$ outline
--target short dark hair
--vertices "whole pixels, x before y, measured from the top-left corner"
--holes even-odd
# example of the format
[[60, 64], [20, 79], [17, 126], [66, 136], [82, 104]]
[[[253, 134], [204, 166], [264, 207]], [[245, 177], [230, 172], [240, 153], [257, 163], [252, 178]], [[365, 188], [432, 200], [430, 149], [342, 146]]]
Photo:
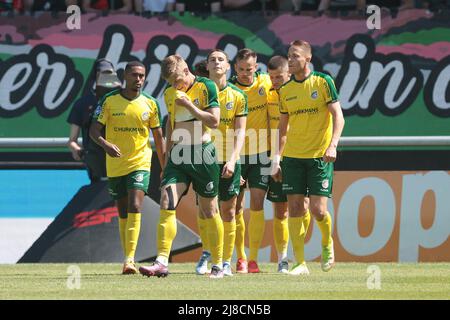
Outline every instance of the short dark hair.
[[257, 58], [256, 52], [248, 48], [244, 48], [240, 50], [239, 50], [236, 57], [236, 61], [245, 60], [251, 57]]
[[193, 72], [196, 76], [204, 77], [208, 77], [209, 76], [209, 72], [207, 69], [207, 60], [201, 60], [194, 65]]
[[210, 55], [215, 52], [219, 52], [225, 55], [225, 56], [227, 60], [227, 62], [229, 62], [229, 58], [228, 54], [224, 51], [220, 49], [216, 49], [218, 48], [214, 49], [210, 52], [208, 53], [206, 61], [208, 62], [209, 60]]
[[301, 48], [303, 50], [310, 55], [312, 55], [312, 49], [310, 43], [306, 42], [308, 41], [300, 40], [295, 40], [290, 43], [290, 46], [297, 46]]
[[130, 68], [137, 67], [141, 67], [145, 69], [145, 65], [139, 61], [130, 61], [132, 62], [128, 62], [125, 68], [125, 72], [127, 72], [132, 69]]
[[288, 66], [288, 60], [284, 56], [276, 55], [277, 56], [273, 56], [269, 61], [267, 65], [267, 68], [270, 70], [275, 70], [279, 68], [287, 68]]

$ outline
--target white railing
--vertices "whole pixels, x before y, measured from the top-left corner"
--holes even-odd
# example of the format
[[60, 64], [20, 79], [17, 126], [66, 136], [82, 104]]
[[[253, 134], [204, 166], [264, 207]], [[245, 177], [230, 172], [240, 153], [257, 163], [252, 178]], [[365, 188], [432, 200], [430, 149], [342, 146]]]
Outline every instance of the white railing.
[[[370, 137], [342, 137], [340, 140], [339, 146], [344, 147], [364, 147], [373, 146], [377, 147], [386, 146], [450, 146], [450, 136], [372, 136]], [[5, 148], [52, 148], [67, 147], [68, 138], [0, 138], [0, 149]], [[81, 138], [77, 141], [81, 144]], [[150, 143], [154, 145], [152, 138]]]

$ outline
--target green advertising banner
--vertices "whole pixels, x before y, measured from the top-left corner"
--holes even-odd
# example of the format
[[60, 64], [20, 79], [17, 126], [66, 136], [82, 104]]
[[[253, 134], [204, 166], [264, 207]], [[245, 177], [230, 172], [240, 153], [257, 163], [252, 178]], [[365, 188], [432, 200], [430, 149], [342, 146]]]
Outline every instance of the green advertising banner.
[[424, 10], [408, 10], [400, 12], [396, 18], [382, 17], [380, 30], [368, 29], [365, 18], [342, 18], [294, 16], [287, 13], [268, 17], [247, 12], [226, 13], [205, 18], [173, 13], [169, 19], [139, 17], [131, 15], [110, 15], [105, 17], [92, 14], [81, 15], [80, 29], [69, 30], [67, 23], [69, 15], [61, 14], [58, 19], [46, 14], [34, 17], [19, 16], [14, 19], [0, 16], [0, 137], [67, 137], [69, 132], [66, 120], [74, 101], [88, 91], [92, 85], [92, 66], [96, 59], [105, 57], [112, 61], [121, 75], [127, 61], [138, 59], [146, 65], [148, 74], [144, 91], [160, 100], [163, 115], [166, 111], [161, 97], [166, 84], [160, 77], [160, 62], [169, 54], [180, 53], [190, 65], [206, 57], [208, 50], [221, 47], [233, 60], [239, 48], [248, 47], [257, 51], [260, 69], [265, 71], [267, 61], [275, 54], [286, 55], [289, 43], [296, 39], [304, 39], [312, 44], [314, 69], [328, 73], [335, 78], [346, 120], [344, 136], [375, 136], [450, 135], [450, 26], [447, 19], [432, 16]]

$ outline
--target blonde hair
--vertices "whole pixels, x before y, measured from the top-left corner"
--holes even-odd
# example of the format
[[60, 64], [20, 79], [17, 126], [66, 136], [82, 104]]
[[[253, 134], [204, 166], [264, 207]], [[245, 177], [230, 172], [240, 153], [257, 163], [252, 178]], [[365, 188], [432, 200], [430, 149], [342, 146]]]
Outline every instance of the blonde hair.
[[173, 75], [181, 71], [181, 69], [187, 65], [183, 58], [180, 55], [177, 54], [166, 57], [162, 62], [161, 65], [161, 75], [163, 79], [167, 80]]
[[295, 40], [290, 43], [290, 46], [295, 46], [299, 47], [306, 53], [310, 56], [312, 55], [312, 50], [311, 46], [307, 41], [301, 40]]

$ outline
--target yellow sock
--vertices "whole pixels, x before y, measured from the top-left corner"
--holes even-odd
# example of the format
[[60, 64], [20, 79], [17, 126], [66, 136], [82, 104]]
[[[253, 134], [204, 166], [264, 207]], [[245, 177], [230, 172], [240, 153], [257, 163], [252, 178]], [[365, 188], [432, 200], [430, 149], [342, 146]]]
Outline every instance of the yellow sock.
[[224, 232], [223, 256], [223, 261], [226, 262], [231, 262], [232, 255], [233, 253], [236, 236], [236, 222], [237, 221], [233, 220], [229, 222], [223, 222]]
[[134, 260], [136, 250], [140, 231], [141, 219], [141, 213], [128, 213], [126, 228], [126, 250], [125, 255], [127, 259]]
[[211, 259], [212, 265], [216, 265], [222, 267], [222, 263], [224, 231], [224, 227], [219, 213], [217, 213], [211, 218], [206, 219], [207, 223], [208, 236], [209, 240], [211, 255]]
[[305, 237], [308, 231], [311, 219], [311, 215], [309, 210], [308, 210], [303, 217], [303, 224], [305, 231]]
[[121, 244], [124, 254], [125, 257], [126, 255], [126, 232], [127, 222], [127, 218], [120, 218], [119, 216], [119, 232]]
[[209, 247], [209, 243], [207, 233], [207, 224], [206, 219], [201, 218], [198, 214], [197, 217], [197, 219], [199, 231], [199, 235], [202, 242], [202, 247], [203, 251], [210, 251]]
[[277, 251], [278, 257], [280, 261], [286, 258], [287, 258], [287, 252], [288, 248], [289, 236], [288, 219], [287, 218], [283, 219], [279, 219], [276, 217], [274, 217], [273, 222], [273, 230], [275, 245]]
[[303, 217], [289, 217], [288, 220], [289, 235], [292, 243], [294, 255], [296, 259], [297, 263], [305, 263], [304, 252], [304, 240], [306, 235], [305, 230], [303, 224]]
[[326, 214], [322, 221], [317, 221], [317, 223], [322, 235], [322, 246], [327, 246], [331, 244], [332, 240], [331, 236], [332, 234], [332, 223], [330, 214], [327, 211]]
[[176, 236], [177, 231], [176, 210], [166, 210], [160, 209], [160, 217], [159, 224], [157, 230], [157, 241], [158, 257], [164, 257], [166, 259], [166, 264], [170, 254], [172, 243]]
[[238, 259], [241, 258], [247, 261], [247, 257], [245, 251], [245, 229], [246, 231], [245, 224], [243, 210], [241, 210], [237, 213], [235, 217], [236, 221], [236, 236], [235, 245], [237, 257]]
[[257, 261], [258, 253], [262, 240], [264, 236], [265, 224], [264, 211], [262, 210], [258, 211], [254, 211], [250, 210], [249, 232], [249, 236], [250, 260]]

